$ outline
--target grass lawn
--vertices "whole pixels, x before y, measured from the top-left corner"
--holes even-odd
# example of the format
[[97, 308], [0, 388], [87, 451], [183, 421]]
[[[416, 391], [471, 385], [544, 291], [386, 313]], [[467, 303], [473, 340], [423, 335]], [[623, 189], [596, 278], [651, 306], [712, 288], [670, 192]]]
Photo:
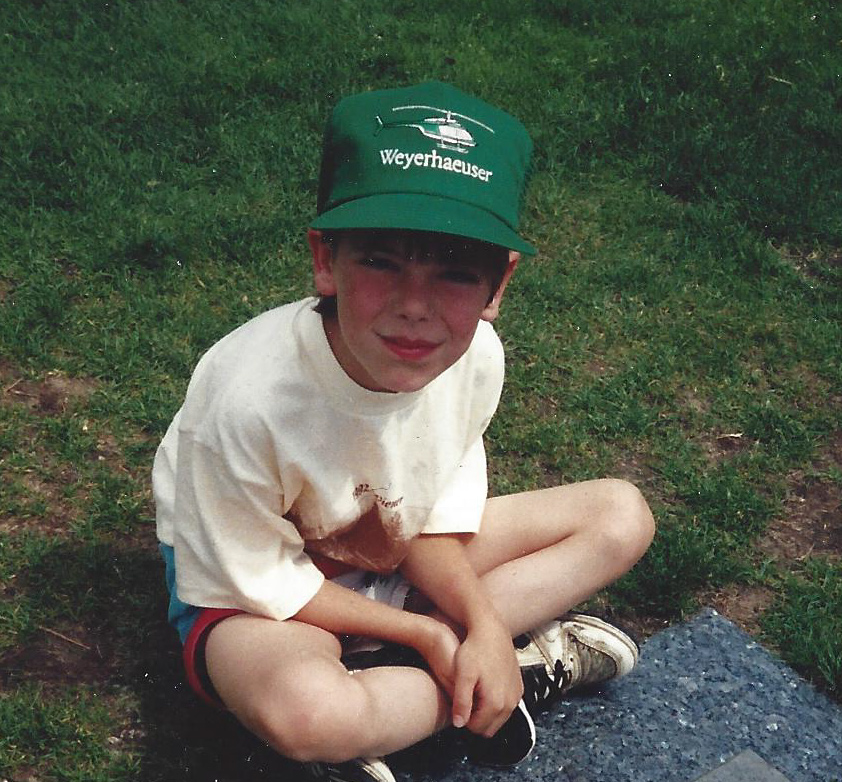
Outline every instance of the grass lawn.
[[223, 715], [208, 715], [184, 689], [175, 634], [168, 630], [149, 479], [153, 454], [202, 351], [233, 327], [263, 310], [311, 292], [304, 230], [313, 215], [322, 127], [330, 105], [352, 91], [444, 79], [506, 108], [525, 122], [537, 145], [524, 229], [541, 253], [518, 269], [497, 326], [509, 352], [507, 390], [487, 440], [493, 492], [499, 493], [605, 475], [630, 478], [642, 488], [656, 512], [659, 535], [637, 569], [593, 601], [602, 610], [645, 635], [713, 604], [836, 699], [842, 698], [842, 434], [840, 430], [840, 264], [842, 253], [842, 14], [831, 1], [626, 0], [485, 0], [412, 2], [156, 0], [22, 0], [0, 6], [0, 618], [0, 780], [193, 780], [270, 778], [271, 760]]

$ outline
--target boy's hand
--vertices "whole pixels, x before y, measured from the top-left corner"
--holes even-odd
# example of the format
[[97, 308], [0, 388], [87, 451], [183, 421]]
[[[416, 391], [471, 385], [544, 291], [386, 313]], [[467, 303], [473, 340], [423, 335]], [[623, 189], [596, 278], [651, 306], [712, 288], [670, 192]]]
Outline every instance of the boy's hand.
[[427, 632], [419, 634], [419, 642], [416, 647], [417, 651], [424, 657], [430, 667], [432, 674], [452, 699], [454, 691], [456, 667], [456, 656], [460, 648], [460, 642], [453, 630], [444, 623], [428, 617], [424, 617], [427, 623]]
[[444, 676], [439, 677], [452, 699], [452, 722], [457, 727], [466, 727], [478, 735], [491, 736], [507, 721], [523, 694], [523, 685], [510, 633], [498, 615], [466, 554], [463, 538], [456, 535], [433, 534], [420, 536], [412, 542], [409, 553], [402, 566], [403, 573], [435, 606], [442, 619], [457, 628], [464, 628], [464, 638], [455, 655], [452, 688]]
[[505, 627], [498, 621], [490, 619], [470, 629], [456, 656], [455, 685], [453, 691], [453, 724], [457, 727], [465, 726], [474, 733], [488, 737], [494, 735], [510, 716], [523, 694], [523, 683], [511, 638]]

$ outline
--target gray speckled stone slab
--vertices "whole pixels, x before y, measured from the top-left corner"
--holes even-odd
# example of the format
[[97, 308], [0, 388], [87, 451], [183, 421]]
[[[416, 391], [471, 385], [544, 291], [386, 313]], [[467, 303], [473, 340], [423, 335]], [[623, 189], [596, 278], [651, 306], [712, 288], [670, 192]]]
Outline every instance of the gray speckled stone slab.
[[708, 609], [689, 622], [657, 633], [643, 645], [640, 662], [635, 672], [593, 696], [562, 701], [538, 722], [538, 744], [532, 755], [515, 769], [505, 771], [477, 768], [460, 759], [458, 740], [439, 738], [390, 760], [400, 782], [507, 782], [545, 780], [563, 782], [689, 782], [749, 750], [793, 782], [842, 782], [842, 710], [726, 619]]
[[695, 782], [789, 782], [786, 778], [751, 750], [746, 750], [733, 758], [718, 768], [699, 777]]

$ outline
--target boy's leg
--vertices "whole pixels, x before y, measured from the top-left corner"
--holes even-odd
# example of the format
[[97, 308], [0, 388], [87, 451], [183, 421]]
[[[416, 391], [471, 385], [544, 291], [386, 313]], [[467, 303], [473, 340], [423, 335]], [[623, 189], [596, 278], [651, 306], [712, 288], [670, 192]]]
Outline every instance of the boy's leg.
[[[385, 755], [416, 743], [449, 723], [451, 707], [430, 674], [415, 668], [375, 668], [350, 675], [340, 661], [341, 648], [336, 637], [318, 628], [292, 620], [281, 622], [240, 614], [223, 621], [210, 632], [206, 648], [207, 670], [220, 697], [245, 726], [281, 753], [295, 760], [338, 762], [357, 757]], [[481, 530], [466, 546], [468, 556], [513, 636], [534, 628], [563, 613], [630, 569], [649, 546], [654, 528], [651, 513], [636, 488], [622, 481], [604, 480], [489, 499]]]
[[489, 499], [480, 532], [465, 545], [469, 559], [483, 581], [501, 617], [514, 636], [535, 628], [564, 613], [628, 571], [646, 551], [654, 533], [654, 521], [645, 500], [635, 487], [623, 481], [604, 479]]
[[434, 733], [449, 721], [449, 705], [429, 673], [415, 668], [375, 668], [350, 674], [340, 661], [341, 647], [334, 635], [313, 626], [291, 620], [283, 622], [247, 615], [238, 615], [220, 622], [208, 635], [205, 654], [209, 676], [226, 706], [250, 730], [282, 754], [297, 761], [341, 762], [358, 757], [378, 757], [404, 748]]

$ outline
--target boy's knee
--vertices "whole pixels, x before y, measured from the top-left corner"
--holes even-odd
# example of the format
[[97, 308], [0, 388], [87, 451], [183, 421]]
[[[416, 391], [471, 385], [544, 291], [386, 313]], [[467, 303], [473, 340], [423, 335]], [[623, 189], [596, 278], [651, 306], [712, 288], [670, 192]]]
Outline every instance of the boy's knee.
[[604, 515], [603, 532], [607, 539], [607, 543], [618, 557], [628, 560], [630, 567], [646, 552], [655, 534], [655, 522], [649, 506], [639, 489], [629, 482], [618, 479], [608, 479], [605, 484], [610, 500], [610, 511]]
[[308, 699], [286, 698], [274, 700], [267, 697], [255, 706], [248, 720], [251, 729], [284, 756], [296, 761], [304, 762], [329, 759], [322, 756], [325, 739], [324, 734], [329, 728], [330, 715], [324, 713], [323, 704], [320, 699]]
[[320, 761], [325, 762], [342, 762], [362, 754], [362, 738], [359, 734], [360, 714], [354, 714], [353, 698], [343, 697], [322, 682], [300, 681], [291, 687], [286, 686], [282, 697], [271, 697], [268, 693], [256, 706], [250, 720], [252, 729], [282, 755], [298, 762]]

